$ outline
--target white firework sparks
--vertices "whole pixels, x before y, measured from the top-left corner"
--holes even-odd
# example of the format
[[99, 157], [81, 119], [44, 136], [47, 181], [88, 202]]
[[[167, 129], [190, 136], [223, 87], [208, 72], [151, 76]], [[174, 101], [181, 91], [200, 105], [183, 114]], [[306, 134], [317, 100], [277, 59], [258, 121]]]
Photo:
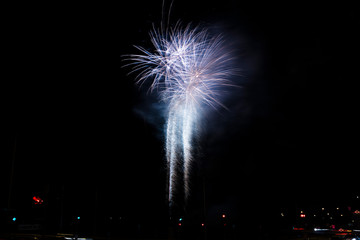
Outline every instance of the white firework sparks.
[[150, 34], [151, 40], [155, 50], [151, 52], [142, 47], [135, 46], [142, 54], [128, 55], [128, 60], [133, 61], [129, 65], [133, 66], [133, 72], [140, 72], [136, 78], [138, 83], [148, 80], [152, 81], [151, 86], [151, 90], [157, 89], [160, 92], [162, 100], [168, 104], [168, 115], [166, 133], [166, 155], [168, 163], [169, 173], [169, 199], [170, 205], [173, 201], [173, 194], [175, 190], [175, 183], [177, 180], [176, 170], [180, 162], [183, 162], [185, 197], [187, 199], [189, 195], [189, 183], [191, 162], [193, 161], [192, 141], [194, 136], [194, 131], [199, 123], [199, 111], [204, 104], [212, 107], [223, 106], [219, 100], [222, 87], [227, 85], [231, 85], [229, 78], [233, 73], [233, 69], [231, 65], [232, 58], [230, 52], [225, 50], [224, 41], [221, 36], [211, 36], [206, 29], [200, 29], [199, 27], [191, 28], [190, 24], [186, 28], [181, 28], [178, 23], [175, 28], [169, 30], [163, 33], [154, 29]]

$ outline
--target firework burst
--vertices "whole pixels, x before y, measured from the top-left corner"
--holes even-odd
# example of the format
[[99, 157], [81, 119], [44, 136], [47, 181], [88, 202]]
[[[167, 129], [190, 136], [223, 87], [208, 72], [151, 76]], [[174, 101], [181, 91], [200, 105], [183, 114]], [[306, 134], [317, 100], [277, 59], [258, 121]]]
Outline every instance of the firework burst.
[[141, 53], [126, 56], [132, 62], [126, 65], [134, 67], [131, 72], [139, 72], [136, 78], [137, 83], [141, 84], [145, 81], [151, 81], [150, 91], [157, 89], [163, 101], [168, 104], [168, 109], [166, 131], [166, 154], [169, 176], [169, 203], [173, 203], [173, 197], [178, 176], [176, 170], [179, 166], [179, 162], [183, 163], [183, 173], [185, 200], [189, 195], [189, 187], [190, 169], [193, 158], [192, 142], [195, 135], [195, 130], [199, 124], [199, 113], [204, 104], [215, 108], [219, 106], [224, 107], [220, 101], [223, 86], [231, 86], [229, 79], [234, 70], [231, 66], [232, 58], [230, 52], [225, 49], [223, 37], [221, 35], [211, 36], [207, 29], [193, 28], [189, 25], [183, 29], [178, 23], [174, 28], [161, 31], [154, 29], [150, 33], [150, 39], [155, 49], [151, 52], [142, 47], [135, 46]]

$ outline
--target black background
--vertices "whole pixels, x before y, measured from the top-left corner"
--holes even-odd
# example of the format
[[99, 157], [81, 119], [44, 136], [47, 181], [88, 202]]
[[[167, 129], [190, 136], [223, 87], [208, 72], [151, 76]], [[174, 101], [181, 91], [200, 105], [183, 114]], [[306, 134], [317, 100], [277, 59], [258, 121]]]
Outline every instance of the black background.
[[[151, 48], [148, 33], [153, 23], [158, 27], [162, 14], [162, 1], [131, 1], [115, 5], [65, 4], [4, 6], [5, 18], [3, 40], [3, 97], [1, 114], [3, 120], [1, 138], [1, 208], [7, 208], [13, 147], [16, 138], [16, 149], [11, 208], [20, 209], [29, 207], [33, 194], [41, 194], [51, 205], [59, 204], [59, 198], [65, 196], [65, 211], [68, 216], [91, 215], [96, 211], [99, 216], [132, 216], [140, 219], [167, 214], [166, 191], [166, 171], [162, 130], [165, 120], [155, 97], [134, 85], [135, 74], [127, 75], [130, 69], [122, 67], [121, 55], [138, 52], [132, 45], [139, 45]], [[222, 211], [229, 212], [235, 217], [250, 216], [252, 212], [275, 211], [280, 207], [297, 205], [328, 204], [344, 201], [358, 192], [358, 93], [357, 89], [359, 58], [359, 12], [353, 5], [344, 3], [308, 4], [303, 3], [279, 4], [259, 4], [240, 1], [174, 1], [169, 22], [173, 25], [179, 19], [184, 23], [202, 24], [217, 33], [221, 33], [233, 42], [241, 75], [232, 79], [243, 88], [232, 91], [224, 101], [229, 110], [210, 111], [204, 118], [198, 145], [201, 154], [194, 165], [193, 197], [189, 209], [196, 209], [202, 206], [202, 192], [205, 187], [207, 213], [210, 218]], [[59, 213], [54, 206], [54, 216]]]

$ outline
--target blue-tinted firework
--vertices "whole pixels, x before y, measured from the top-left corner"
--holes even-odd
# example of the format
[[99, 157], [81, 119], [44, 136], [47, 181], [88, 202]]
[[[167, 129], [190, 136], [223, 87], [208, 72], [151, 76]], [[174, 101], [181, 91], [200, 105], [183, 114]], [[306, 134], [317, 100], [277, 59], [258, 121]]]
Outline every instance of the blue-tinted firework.
[[154, 30], [149, 34], [155, 50], [151, 52], [142, 47], [135, 46], [142, 53], [127, 56], [132, 61], [129, 65], [133, 66], [133, 72], [139, 72], [136, 81], [141, 84], [145, 81], [151, 81], [151, 90], [158, 90], [162, 99], [168, 106], [166, 130], [166, 153], [169, 175], [169, 204], [173, 202], [176, 181], [179, 177], [177, 173], [180, 167], [183, 173], [185, 200], [189, 195], [189, 187], [190, 169], [193, 158], [192, 142], [196, 134], [200, 118], [199, 114], [202, 106], [207, 105], [215, 108], [219, 106], [224, 107], [219, 100], [224, 86], [231, 85], [229, 78], [234, 72], [231, 66], [232, 58], [230, 52], [225, 49], [224, 41], [221, 35], [211, 36], [207, 29], [193, 28], [189, 25], [183, 29], [178, 23], [174, 28], [163, 31]]

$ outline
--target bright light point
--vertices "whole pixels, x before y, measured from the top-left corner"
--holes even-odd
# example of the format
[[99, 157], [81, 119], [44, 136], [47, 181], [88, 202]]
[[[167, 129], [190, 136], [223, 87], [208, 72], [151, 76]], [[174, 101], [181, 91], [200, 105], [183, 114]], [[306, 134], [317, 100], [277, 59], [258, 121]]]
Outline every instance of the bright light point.
[[179, 221], [182, 221], [184, 219], [180, 218], [179, 217]]
[[224, 214], [222, 214], [222, 218], [225, 218], [227, 216]]
[[39, 205], [43, 203], [43, 201], [40, 197], [36, 196], [35, 196], [32, 198], [34, 202], [34, 204]]
[[324, 208], [321, 209], [324, 211]]
[[178, 226], [181, 226], [183, 224], [179, 223], [178, 222]]
[[203, 228], [205, 224], [203, 223], [201, 223], [201, 225]]
[[77, 219], [80, 220], [80, 216], [78, 216]]
[[13, 217], [12, 220], [13, 221], [15, 222], [17, 218], [15, 217]]
[[314, 231], [329, 231], [331, 229], [324, 229], [314, 228]]
[[339, 208], [335, 208], [338, 210], [339, 210]]

